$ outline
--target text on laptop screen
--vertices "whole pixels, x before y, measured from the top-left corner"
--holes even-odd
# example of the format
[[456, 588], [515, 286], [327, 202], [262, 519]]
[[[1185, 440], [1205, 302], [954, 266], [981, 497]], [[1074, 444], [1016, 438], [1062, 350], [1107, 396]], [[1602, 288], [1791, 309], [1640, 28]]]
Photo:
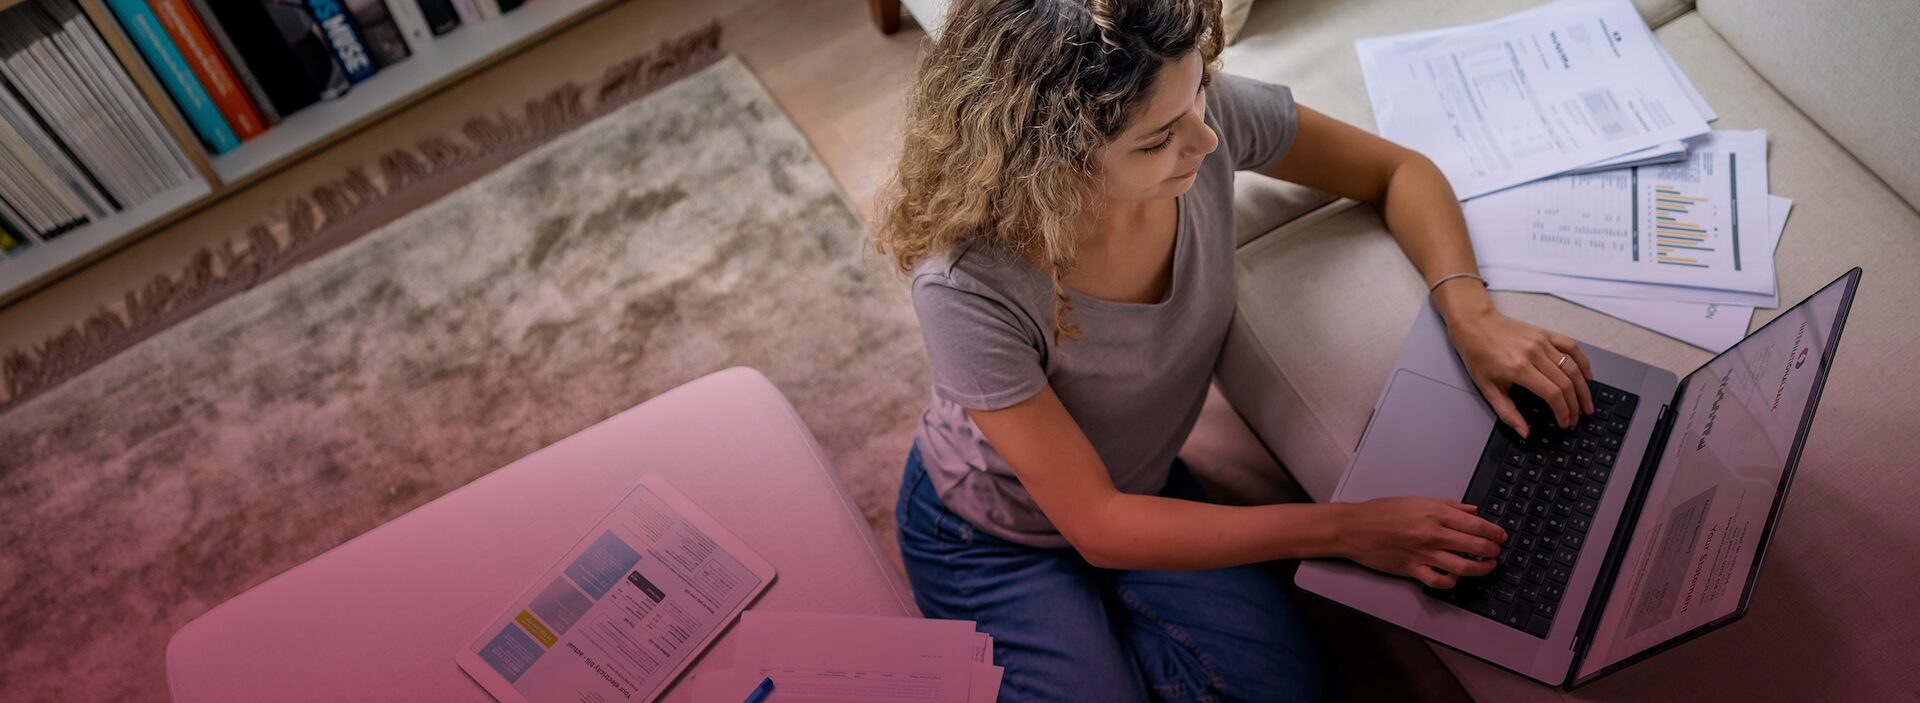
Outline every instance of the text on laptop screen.
[[1843, 278], [1801, 303], [1691, 375], [1676, 407], [1673, 433], [1666, 446], [1590, 649], [1577, 676], [1582, 677], [1736, 611], [1757, 553], [1758, 545], [1809, 403], [1815, 381], [1827, 362], [1828, 340], [1848, 287]]

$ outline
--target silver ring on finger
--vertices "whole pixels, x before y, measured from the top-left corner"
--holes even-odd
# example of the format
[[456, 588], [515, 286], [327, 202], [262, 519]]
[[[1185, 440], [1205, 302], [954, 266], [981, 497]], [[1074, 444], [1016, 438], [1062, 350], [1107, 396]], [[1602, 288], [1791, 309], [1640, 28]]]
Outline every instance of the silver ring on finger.
[[1556, 367], [1560, 367], [1567, 361], [1570, 359], [1570, 354], [1563, 354], [1559, 361], [1556, 362]]

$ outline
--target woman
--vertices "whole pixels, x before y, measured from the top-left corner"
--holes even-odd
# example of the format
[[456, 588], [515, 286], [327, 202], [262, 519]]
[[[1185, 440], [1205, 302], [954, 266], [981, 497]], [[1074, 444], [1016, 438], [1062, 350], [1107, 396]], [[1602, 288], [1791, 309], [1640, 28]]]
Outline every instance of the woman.
[[1320, 696], [1316, 657], [1281, 583], [1261, 561], [1337, 556], [1439, 588], [1489, 571], [1492, 558], [1507, 536], [1463, 503], [1426, 498], [1236, 507], [1211, 504], [1175, 457], [1200, 410], [1233, 308], [1232, 173], [1249, 169], [1378, 206], [1403, 250], [1426, 277], [1465, 365], [1502, 421], [1527, 432], [1505, 390], [1517, 383], [1549, 402], [1564, 427], [1591, 409], [1586, 358], [1570, 339], [1501, 316], [1478, 278], [1460, 209], [1443, 175], [1426, 158], [1294, 103], [1287, 88], [1213, 73], [1220, 47], [1217, 0], [956, 0], [941, 39], [926, 52], [909, 112], [904, 149], [877, 245], [910, 276], [931, 368], [932, 396], [907, 462], [896, 514], [902, 551], [919, 606], [928, 617], [972, 619], [995, 638], [995, 661], [1006, 668], [1002, 696], [1010, 701], [1293, 700]]

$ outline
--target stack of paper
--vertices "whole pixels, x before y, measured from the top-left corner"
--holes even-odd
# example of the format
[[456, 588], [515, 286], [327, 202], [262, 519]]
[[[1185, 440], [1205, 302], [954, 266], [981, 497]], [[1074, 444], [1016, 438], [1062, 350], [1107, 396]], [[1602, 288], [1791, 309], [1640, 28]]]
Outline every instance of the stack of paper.
[[1382, 134], [1432, 158], [1462, 198], [1475, 253], [1491, 288], [1549, 293], [1717, 352], [1744, 337], [1754, 306], [1778, 306], [1772, 254], [1791, 202], [1768, 195], [1765, 132], [1708, 131], [1705, 123], [1717, 117], [1645, 25], [1628, 0], [1562, 0], [1490, 23], [1359, 41], [1357, 47]]
[[1792, 201], [1766, 194], [1765, 131], [1715, 131], [1695, 145], [1686, 162], [1547, 179], [1466, 202], [1464, 208], [1476, 255], [1491, 288], [1550, 293], [1718, 353], [1745, 336], [1754, 308], [1779, 306], [1773, 257]]
[[1702, 102], [1627, 0], [1564, 0], [1485, 24], [1360, 40], [1356, 44], [1373, 109], [1382, 135], [1431, 157], [1463, 199], [1642, 152], [1671, 153], [1674, 143], [1706, 133], [1709, 112], [1698, 107]]
[[767, 703], [989, 703], [997, 697], [1003, 669], [991, 664], [992, 638], [975, 630], [973, 621], [748, 611], [742, 615], [732, 670], [703, 673], [692, 680], [693, 703], [740, 703], [767, 677], [775, 682]]

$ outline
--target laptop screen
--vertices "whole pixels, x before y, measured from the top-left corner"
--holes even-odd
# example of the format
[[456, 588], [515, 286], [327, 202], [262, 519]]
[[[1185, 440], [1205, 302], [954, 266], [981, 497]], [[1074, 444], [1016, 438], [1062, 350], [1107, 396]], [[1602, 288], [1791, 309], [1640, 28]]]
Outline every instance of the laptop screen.
[[1575, 679], [1585, 678], [1627, 658], [1735, 613], [1740, 607], [1784, 477], [1796, 454], [1803, 421], [1811, 411], [1819, 379], [1824, 377], [1833, 345], [1828, 344], [1855, 276], [1843, 276], [1688, 376], [1674, 412], [1673, 428], [1587, 654]]

